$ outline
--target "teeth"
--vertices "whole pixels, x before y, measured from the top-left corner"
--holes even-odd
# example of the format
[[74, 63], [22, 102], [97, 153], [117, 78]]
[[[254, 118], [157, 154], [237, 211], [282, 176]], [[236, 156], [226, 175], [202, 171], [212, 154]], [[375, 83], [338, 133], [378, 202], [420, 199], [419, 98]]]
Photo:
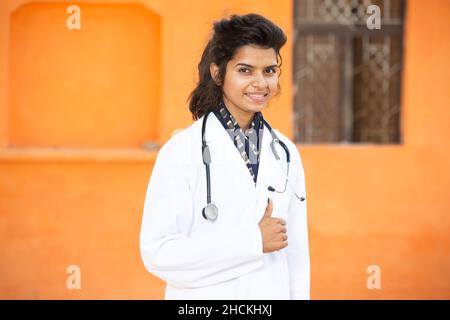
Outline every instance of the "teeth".
[[252, 102], [260, 104], [265, 102], [266, 100], [266, 96], [269, 94], [255, 93], [246, 93], [245, 96], [246, 94], [248, 98], [251, 99]]
[[262, 98], [263, 97], [267, 95], [264, 94], [246, 94], [252, 97]]

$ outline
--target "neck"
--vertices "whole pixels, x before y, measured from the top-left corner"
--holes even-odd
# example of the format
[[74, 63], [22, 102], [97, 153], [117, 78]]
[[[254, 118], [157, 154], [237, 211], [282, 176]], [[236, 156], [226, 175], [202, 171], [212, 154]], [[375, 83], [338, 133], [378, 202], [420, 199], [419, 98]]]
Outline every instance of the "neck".
[[255, 112], [247, 111], [243, 111], [242, 109], [238, 108], [224, 97], [224, 102], [227, 108], [231, 114], [237, 122], [240, 128], [245, 131], [246, 130], [250, 127], [251, 122], [254, 116]]

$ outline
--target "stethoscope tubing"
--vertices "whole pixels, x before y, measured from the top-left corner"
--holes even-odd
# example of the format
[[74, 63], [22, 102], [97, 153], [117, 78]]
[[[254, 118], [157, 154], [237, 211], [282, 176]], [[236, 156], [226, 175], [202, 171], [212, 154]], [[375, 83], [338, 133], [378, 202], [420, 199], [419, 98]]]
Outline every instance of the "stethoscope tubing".
[[[216, 206], [211, 202], [211, 184], [210, 171], [211, 157], [210, 150], [205, 138], [205, 133], [207, 117], [211, 112], [207, 112], [204, 116], [202, 124], [202, 157], [206, 172], [207, 188], [207, 205], [203, 208], [202, 213], [204, 218], [211, 222], [215, 222], [218, 216], [218, 210]], [[290, 184], [289, 177], [290, 155], [289, 150], [284, 142], [280, 140], [272, 128], [264, 118], [263, 120], [264, 125], [268, 128], [272, 138], [270, 145], [272, 152], [278, 162], [281, 159], [277, 152], [275, 147], [275, 143], [278, 143], [284, 150], [286, 154], [287, 170], [287, 174], [285, 186], [283, 191], [278, 191], [269, 185], [268, 190], [270, 191], [280, 193], [284, 193], [286, 189], [288, 181]], [[295, 193], [296, 197], [301, 201], [305, 201], [305, 197], [300, 197]]]

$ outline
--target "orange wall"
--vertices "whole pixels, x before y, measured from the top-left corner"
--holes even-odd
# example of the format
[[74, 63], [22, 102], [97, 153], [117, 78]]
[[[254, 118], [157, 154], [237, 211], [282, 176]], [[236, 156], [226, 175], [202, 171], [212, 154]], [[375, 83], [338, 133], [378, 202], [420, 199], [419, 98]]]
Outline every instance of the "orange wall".
[[[145, 271], [139, 255], [139, 233], [145, 191], [157, 151], [140, 149], [144, 141], [166, 141], [174, 130], [190, 125], [191, 119], [186, 100], [196, 81], [196, 66], [209, 35], [212, 21], [230, 13], [258, 12], [275, 21], [286, 31], [289, 41], [283, 51], [282, 94], [264, 114], [274, 126], [292, 138], [292, 1], [222, 1], [142, 0], [136, 5], [113, 1], [98, 6], [96, 1], [79, 2], [82, 14], [81, 30], [67, 30], [64, 26], [66, 1], [1, 1], [0, 4], [0, 298], [163, 298], [164, 283]], [[420, 1], [407, 2], [402, 100], [402, 123], [403, 145], [300, 145], [307, 180], [313, 299], [450, 298], [449, 211], [450, 154], [448, 144], [450, 129], [449, 105], [450, 59], [450, 0]], [[73, 264], [81, 267], [81, 290], [67, 290], [66, 285], [66, 267]], [[377, 264], [381, 269], [381, 290], [367, 290], [366, 267]], [[70, 58], [83, 55], [71, 65]], [[20, 51], [27, 44], [29, 52]]]

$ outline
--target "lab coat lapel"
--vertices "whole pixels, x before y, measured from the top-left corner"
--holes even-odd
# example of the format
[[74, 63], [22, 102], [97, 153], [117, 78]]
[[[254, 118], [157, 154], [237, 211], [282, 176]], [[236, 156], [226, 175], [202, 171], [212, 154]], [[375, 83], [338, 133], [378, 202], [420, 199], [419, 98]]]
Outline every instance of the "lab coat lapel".
[[262, 142], [262, 146], [259, 166], [257, 182], [256, 212], [255, 212], [258, 223], [263, 216], [267, 205], [267, 200], [269, 196], [268, 186], [273, 175], [273, 170], [276, 164], [275, 159], [271, 151], [270, 147], [270, 143], [272, 139], [270, 132], [268, 128], [264, 126], [264, 130]]
[[229, 174], [236, 174], [240, 185], [244, 187], [247, 194], [252, 196], [247, 199], [255, 199], [256, 193], [255, 185], [246, 165], [226, 130], [214, 114], [210, 113], [208, 117], [205, 138], [210, 147], [212, 162], [217, 161], [220, 163], [225, 163], [230, 165], [232, 169], [238, 172], [231, 171]]

